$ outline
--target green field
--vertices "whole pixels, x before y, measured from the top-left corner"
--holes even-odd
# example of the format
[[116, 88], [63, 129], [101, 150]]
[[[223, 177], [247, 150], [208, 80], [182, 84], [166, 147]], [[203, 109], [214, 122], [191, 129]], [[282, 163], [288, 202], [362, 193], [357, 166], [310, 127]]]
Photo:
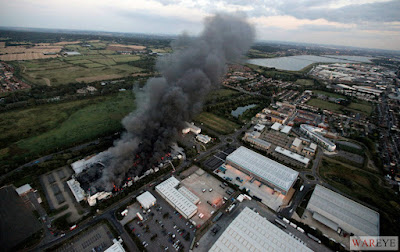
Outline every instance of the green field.
[[55, 104], [39, 106], [27, 109], [1, 113], [0, 129], [2, 133], [0, 139], [2, 143], [0, 151], [0, 167], [6, 167], [12, 160], [16, 161], [24, 158], [27, 162], [46, 153], [76, 145], [76, 144], [96, 139], [101, 136], [108, 135], [122, 129], [120, 120], [135, 108], [134, 97], [132, 93], [128, 92], [123, 92], [111, 96], [101, 97]]
[[239, 128], [239, 125], [233, 122], [217, 116], [211, 113], [205, 112], [203, 112], [196, 117], [195, 120], [202, 123], [207, 127], [221, 134], [228, 134], [234, 132], [235, 129]]
[[240, 94], [239, 92], [234, 90], [224, 88], [222, 89], [215, 90], [209, 93], [206, 99], [208, 100], [206, 101], [220, 100], [224, 100], [234, 95]]
[[116, 62], [123, 62], [123, 63], [132, 61], [136, 61], [140, 59], [140, 56], [132, 55], [112, 55], [114, 56], [110, 56], [108, 57], [112, 59]]
[[370, 103], [362, 101], [353, 102], [348, 105], [347, 107], [342, 105], [331, 102], [326, 101], [324, 100], [313, 98], [308, 101], [307, 104], [313, 106], [323, 109], [329, 110], [334, 112], [341, 113], [345, 110], [357, 113], [362, 113], [366, 115], [367, 116], [371, 115], [373, 108], [373, 107]]
[[296, 84], [304, 86], [312, 86], [314, 85], [314, 81], [310, 79], [297, 79], [295, 83]]
[[309, 105], [317, 107], [321, 109], [324, 109], [329, 110], [335, 112], [341, 113], [341, 111], [340, 109], [344, 106], [342, 106], [338, 104], [333, 103], [319, 99], [313, 98], [315, 99], [311, 99], [306, 103]]
[[385, 212], [385, 214], [381, 214], [381, 232], [385, 232], [386, 236], [392, 232], [395, 233], [394, 229], [400, 232], [399, 227], [393, 227], [397, 225], [393, 224], [391, 219], [396, 219], [400, 217], [400, 207], [399, 203], [395, 201], [396, 198], [393, 192], [382, 185], [385, 183], [381, 178], [382, 175], [372, 173], [346, 165], [328, 158], [324, 158], [319, 168], [319, 172], [322, 178], [340, 191], [357, 199], [373, 206]]
[[85, 67], [90, 68], [94, 68], [103, 67], [104, 65], [97, 63], [92, 63], [88, 64], [84, 64]]
[[356, 103], [352, 102], [348, 107], [350, 109], [363, 112], [368, 115], [370, 115], [371, 114], [373, 110], [373, 106], [369, 103], [364, 101], [359, 101]]

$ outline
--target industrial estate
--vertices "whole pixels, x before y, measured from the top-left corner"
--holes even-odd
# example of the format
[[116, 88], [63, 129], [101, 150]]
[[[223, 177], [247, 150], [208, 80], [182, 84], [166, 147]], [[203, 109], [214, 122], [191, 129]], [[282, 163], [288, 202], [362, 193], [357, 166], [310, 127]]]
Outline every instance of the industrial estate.
[[[151, 78], [161, 75], [155, 67], [156, 61], [166, 55], [174, 55], [170, 44], [176, 37], [106, 35], [95, 32], [91, 34], [43, 33], [38, 40], [35, 31], [0, 31], [0, 106], [2, 135], [0, 148], [1, 186], [1, 234], [0, 247], [5, 251], [298, 251], [350, 251], [351, 237], [370, 236], [392, 236], [400, 234], [400, 122], [400, 56], [383, 51], [342, 50], [328, 47], [256, 43], [246, 55], [248, 61], [241, 64], [228, 62], [227, 71], [218, 87], [191, 108], [199, 113], [170, 130], [161, 131], [159, 136], [150, 135], [148, 125], [128, 125], [131, 119], [122, 119], [128, 115], [135, 115]], [[254, 61], [278, 57], [312, 57], [311, 53], [326, 58], [297, 71], [289, 71]], [[114, 160], [137, 148], [145, 148], [150, 140], [163, 147], [164, 153], [142, 152], [119, 163]], [[132, 143], [120, 139], [132, 135], [131, 129], [142, 132], [143, 139]], [[150, 121], [155, 129], [165, 127], [165, 123]], [[171, 139], [165, 148], [160, 139]], [[111, 174], [109, 167], [117, 167], [118, 172]], [[121, 150], [114, 147], [121, 142], [125, 149]], [[174, 117], [175, 111], [168, 111], [169, 116]], [[128, 163], [129, 171], [121, 169]]]

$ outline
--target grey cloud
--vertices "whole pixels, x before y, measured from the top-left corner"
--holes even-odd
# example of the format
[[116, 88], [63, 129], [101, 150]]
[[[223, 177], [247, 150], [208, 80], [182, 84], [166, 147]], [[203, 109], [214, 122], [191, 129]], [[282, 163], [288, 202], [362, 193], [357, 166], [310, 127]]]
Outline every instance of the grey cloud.
[[400, 17], [399, 13], [400, 7], [400, 1], [394, 0], [395, 1], [386, 2], [363, 4], [358, 5], [358, 4], [349, 5], [341, 8], [331, 9], [321, 6], [317, 8], [315, 7], [319, 5], [310, 5], [310, 3], [306, 3], [299, 1], [288, 2], [278, 7], [281, 13], [291, 15], [297, 18], [306, 19], [317, 19], [322, 18], [331, 21], [345, 23], [360, 23], [365, 21], [372, 22], [387, 22], [400, 21]]

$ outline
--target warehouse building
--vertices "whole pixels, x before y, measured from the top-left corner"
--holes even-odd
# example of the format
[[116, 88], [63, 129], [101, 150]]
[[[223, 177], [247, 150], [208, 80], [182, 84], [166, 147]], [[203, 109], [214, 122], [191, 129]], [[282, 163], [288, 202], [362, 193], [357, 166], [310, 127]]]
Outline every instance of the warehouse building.
[[205, 144], [209, 143], [211, 141], [211, 137], [207, 136], [209, 135], [198, 134], [196, 137], [197, 140]]
[[198, 127], [193, 124], [195, 123], [191, 123], [185, 122], [185, 126], [182, 130], [183, 135], [184, 134], [188, 134], [186, 133], [192, 132], [197, 135], [201, 133], [201, 128]]
[[184, 196], [181, 192], [176, 189], [180, 182], [173, 176], [170, 178], [156, 186], [156, 191], [173, 207], [184, 217], [188, 219], [195, 215], [197, 211], [197, 206], [188, 198]]
[[16, 188], [16, 192], [17, 192], [19, 196], [23, 196], [33, 191], [32, 187], [28, 184], [26, 184], [20, 187]]
[[300, 126], [300, 130], [313, 140], [315, 141], [329, 151], [333, 152], [336, 148], [336, 145], [332, 142], [323, 136], [322, 136], [321, 132], [324, 130], [321, 128], [319, 128], [305, 124], [301, 124]]
[[136, 198], [138, 202], [139, 202], [142, 207], [142, 208], [146, 209], [146, 210], [155, 205], [156, 201], [156, 198], [149, 192], [147, 191], [140, 195]]
[[240, 251], [255, 251], [259, 252], [270, 251], [297, 251], [299, 252], [312, 251], [301, 242], [285, 232], [270, 222], [265, 218], [256, 213], [247, 207], [242, 210], [242, 211], [231, 223], [222, 234], [211, 248], [210, 251], [213, 252]]
[[255, 178], [264, 184], [270, 187], [276, 191], [280, 192], [285, 196], [295, 182], [299, 174], [298, 172], [264, 156], [242, 146], [227, 156], [226, 161], [227, 164]]
[[77, 202], [79, 202], [85, 199], [85, 194], [84, 190], [80, 187], [80, 183], [76, 180], [74, 178], [69, 180], [68, 179], [67, 183]]
[[261, 139], [250, 137], [246, 137], [245, 141], [246, 140], [248, 142], [255, 148], [266, 151], [271, 147], [271, 143], [268, 142]]
[[198, 197], [192, 192], [187, 188], [184, 186], [183, 186], [178, 189], [178, 190], [181, 194], [187, 198], [194, 204], [198, 204], [200, 201], [199, 197]]
[[379, 236], [379, 213], [341, 195], [320, 185], [316, 185], [315, 189], [308, 203], [307, 208], [312, 214], [313, 219], [340, 233], [345, 232], [359, 236]]
[[294, 153], [291, 151], [278, 146], [275, 149], [275, 151], [297, 162], [301, 164], [302, 165], [307, 166], [310, 160], [310, 159], [307, 158], [298, 154]]

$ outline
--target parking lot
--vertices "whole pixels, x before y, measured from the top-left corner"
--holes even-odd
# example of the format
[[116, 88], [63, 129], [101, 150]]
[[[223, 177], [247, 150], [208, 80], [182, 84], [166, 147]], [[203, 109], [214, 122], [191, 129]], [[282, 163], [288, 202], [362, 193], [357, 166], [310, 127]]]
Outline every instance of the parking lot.
[[169, 251], [177, 251], [178, 249], [173, 246], [179, 244], [182, 251], [188, 251], [196, 229], [192, 224], [178, 213], [161, 197], [153, 190], [148, 190], [155, 196], [157, 201], [156, 206], [149, 209], [152, 211], [144, 213], [141, 209], [141, 214], [145, 220], [141, 221], [137, 218], [132, 221], [128, 224], [129, 227], [140, 240], [146, 244], [146, 249], [149, 251], [161, 251], [167, 249]]
[[68, 209], [53, 217], [56, 218], [67, 213], [68, 212], [72, 212], [68, 220], [71, 222], [78, 220], [81, 216], [79, 213], [78, 208], [82, 208], [76, 201], [66, 182], [72, 174], [72, 170], [68, 167], [63, 167], [43, 175], [39, 178], [44, 189], [45, 195], [51, 209], [57, 209], [66, 205], [68, 205]]
[[210, 172], [216, 169], [224, 163], [227, 156], [231, 153], [236, 149], [231, 147], [223, 150], [220, 150], [210, 158], [203, 162], [203, 166], [207, 168]]
[[[193, 173], [185, 179], [181, 181], [181, 184], [187, 188], [200, 198], [200, 202], [201, 203], [197, 204], [198, 208], [198, 213], [191, 219], [198, 225], [203, 225], [212, 215], [217, 210], [223, 205], [224, 201], [223, 197], [230, 198], [226, 191], [229, 187], [226, 186], [217, 179], [208, 173], [203, 170], [199, 168]], [[204, 216], [202, 218], [198, 217], [201, 212]]]
[[89, 230], [84, 232], [63, 246], [56, 250], [58, 252], [78, 252], [85, 251], [89, 252], [96, 251], [103, 251], [112, 245], [113, 243], [112, 241], [114, 237], [108, 227], [104, 224], [100, 224]]

